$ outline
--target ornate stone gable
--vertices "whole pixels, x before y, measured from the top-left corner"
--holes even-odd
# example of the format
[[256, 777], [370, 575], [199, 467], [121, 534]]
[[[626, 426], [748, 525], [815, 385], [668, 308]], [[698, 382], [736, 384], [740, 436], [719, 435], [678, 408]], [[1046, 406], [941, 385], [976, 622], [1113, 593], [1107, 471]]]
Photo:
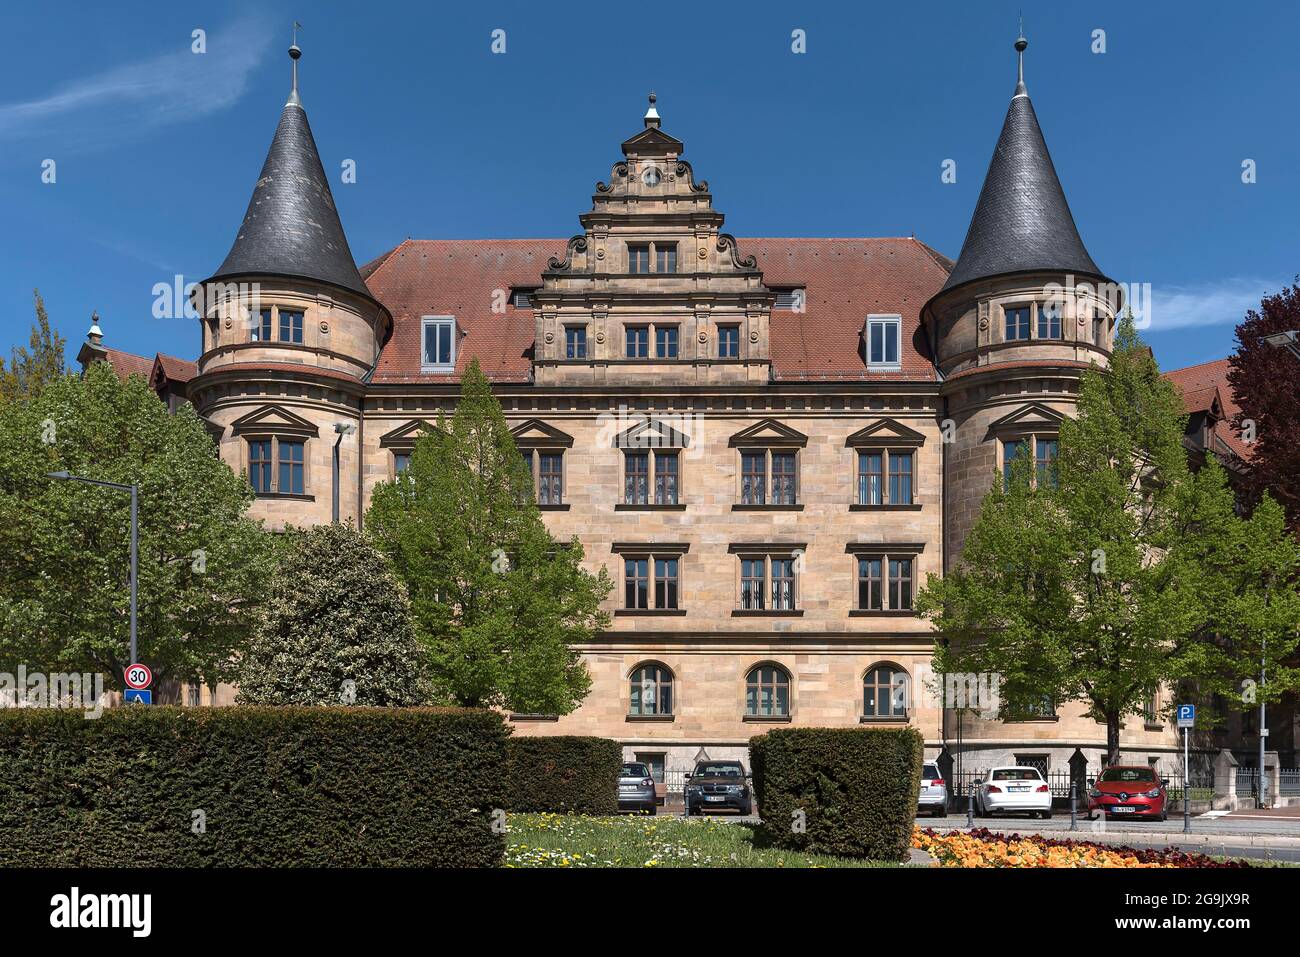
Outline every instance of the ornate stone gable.
[[552, 257], [542, 276], [543, 286], [531, 294], [536, 324], [533, 378], [538, 385], [698, 385], [767, 382], [770, 376], [770, 311], [775, 297], [752, 256], [745, 256], [733, 237], [721, 231], [725, 217], [713, 207], [707, 183], [697, 179], [689, 163], [682, 159], [683, 143], [662, 131], [652, 95], [644, 130], [622, 143], [624, 159], [614, 164], [609, 181], [597, 183], [591, 210], [579, 217], [584, 231], [570, 239], [563, 255]]

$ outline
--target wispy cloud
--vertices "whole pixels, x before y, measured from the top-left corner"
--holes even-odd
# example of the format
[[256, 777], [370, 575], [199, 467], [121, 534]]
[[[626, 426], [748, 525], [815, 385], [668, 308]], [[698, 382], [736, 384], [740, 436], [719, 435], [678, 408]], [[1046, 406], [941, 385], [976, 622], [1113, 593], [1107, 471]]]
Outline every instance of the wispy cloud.
[[271, 36], [263, 23], [249, 17], [207, 34], [205, 53], [192, 53], [188, 36], [178, 38], [177, 49], [153, 57], [115, 66], [98, 74], [73, 80], [44, 96], [28, 101], [0, 104], [0, 138], [11, 140], [44, 137], [83, 147], [107, 140], [119, 140], [181, 121], [198, 118], [230, 106], [245, 93], [252, 72], [263, 60]]
[[1247, 277], [1230, 277], [1208, 282], [1178, 286], [1153, 283], [1151, 287], [1152, 310], [1150, 328], [1154, 331], [1164, 331], [1178, 328], [1232, 324], [1240, 323], [1248, 310], [1258, 307], [1263, 296], [1278, 292], [1286, 283], [1282, 281]]

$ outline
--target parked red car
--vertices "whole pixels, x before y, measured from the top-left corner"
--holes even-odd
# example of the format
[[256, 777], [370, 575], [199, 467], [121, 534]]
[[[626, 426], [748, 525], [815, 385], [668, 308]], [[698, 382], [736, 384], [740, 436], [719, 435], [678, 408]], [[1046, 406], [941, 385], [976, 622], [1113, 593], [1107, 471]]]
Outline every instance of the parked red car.
[[1155, 769], [1147, 766], [1127, 766], [1117, 765], [1106, 768], [1090, 787], [1088, 804], [1089, 818], [1099, 811], [1110, 817], [1148, 817], [1162, 821], [1167, 820], [1167, 793], [1164, 781], [1158, 778]]

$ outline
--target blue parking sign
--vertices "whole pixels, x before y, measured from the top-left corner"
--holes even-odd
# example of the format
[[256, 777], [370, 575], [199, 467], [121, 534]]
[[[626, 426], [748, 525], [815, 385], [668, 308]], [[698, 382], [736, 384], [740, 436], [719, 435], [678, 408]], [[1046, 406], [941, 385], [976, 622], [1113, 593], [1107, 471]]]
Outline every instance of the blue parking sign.
[[152, 703], [152, 694], [151, 690], [145, 689], [126, 689], [124, 692], [124, 702], [148, 705]]
[[1194, 726], [1195, 718], [1195, 705], [1191, 704], [1181, 704], [1177, 706], [1176, 714], [1177, 726], [1181, 728], [1189, 728]]

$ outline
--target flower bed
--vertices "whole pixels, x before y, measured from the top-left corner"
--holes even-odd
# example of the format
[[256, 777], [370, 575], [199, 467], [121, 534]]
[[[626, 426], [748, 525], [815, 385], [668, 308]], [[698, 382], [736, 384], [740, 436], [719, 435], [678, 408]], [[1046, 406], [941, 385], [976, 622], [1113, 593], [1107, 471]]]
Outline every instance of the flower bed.
[[1252, 866], [1245, 862], [1217, 860], [1203, 854], [1190, 854], [1173, 848], [1151, 849], [1106, 845], [1085, 841], [1049, 838], [1037, 835], [998, 834], [981, 827], [968, 832], [954, 831], [942, 834], [932, 829], [918, 827], [913, 830], [913, 846], [929, 852], [941, 867], [1092, 868], [1231, 868]]

